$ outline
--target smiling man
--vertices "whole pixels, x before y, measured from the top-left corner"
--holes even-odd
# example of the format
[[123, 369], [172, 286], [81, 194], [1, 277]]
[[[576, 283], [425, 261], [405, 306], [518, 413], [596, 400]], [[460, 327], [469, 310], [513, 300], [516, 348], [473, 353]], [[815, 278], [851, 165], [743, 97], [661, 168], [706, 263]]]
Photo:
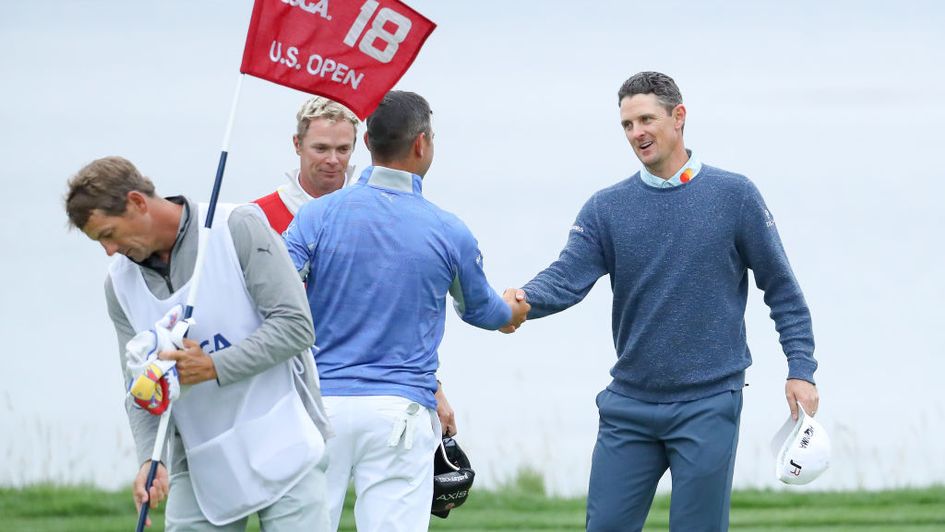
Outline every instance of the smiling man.
[[[273, 230], [281, 235], [294, 218], [301, 206], [310, 201], [341, 189], [354, 169], [349, 163], [355, 147], [355, 141], [359, 121], [356, 115], [344, 105], [322, 96], [314, 96], [304, 102], [296, 115], [296, 131], [292, 138], [293, 147], [299, 158], [299, 169], [285, 174], [289, 182], [278, 187], [276, 191], [254, 201], [265, 213]], [[436, 394], [437, 410], [444, 436], [454, 436], [457, 432], [457, 424], [454, 411], [439, 383]]]
[[131, 162], [120, 157], [106, 157], [87, 164], [69, 182], [65, 206], [70, 222], [114, 257], [105, 285], [107, 306], [117, 334], [121, 367], [126, 368], [126, 344], [139, 332], [149, 330], [171, 307], [186, 302], [194, 274], [199, 236], [206, 239], [206, 254], [192, 324], [183, 350], [160, 353], [162, 359], [176, 360], [181, 384], [190, 386], [188, 393], [175, 400], [171, 421], [174, 425], [170, 468], [160, 467], [149, 495], [144, 488], [159, 419], [136, 407], [127, 394], [125, 402], [140, 466], [131, 491], [138, 506], [150, 498], [152, 508], [167, 494], [166, 524], [168, 530], [244, 530], [250, 513], [257, 513], [265, 530], [327, 530], [325, 437], [331, 432], [321, 402], [310, 349], [315, 335], [304, 292], [285, 249], [256, 205], [217, 205], [215, 226], [208, 230], [202, 227], [207, 207], [178, 196], [163, 198]]
[[580, 302], [602, 275], [610, 275], [613, 294], [612, 328], [618, 359], [611, 371], [613, 381], [598, 395], [599, 431], [593, 455], [587, 506], [588, 531], [642, 530], [659, 480], [668, 467], [672, 475], [671, 530], [726, 531], [746, 368], [751, 364], [744, 319], [750, 268], [775, 323], [788, 367], [785, 392], [790, 412], [797, 418], [798, 402], [811, 414], [817, 409], [818, 396], [813, 377], [816, 366], [810, 315], [800, 288], [792, 272], [773, 219], [756, 187], [746, 177], [701, 163], [682, 141], [686, 112], [679, 89], [670, 77], [656, 72], [641, 72], [628, 79], [618, 91], [621, 126], [643, 168], [631, 177], [593, 195], [580, 212], [560, 257], [515, 294], [532, 305], [529, 320], [556, 313]]
[[356, 115], [346, 107], [325, 97], [315, 96], [305, 101], [296, 115], [297, 127], [292, 139], [294, 149], [299, 158], [299, 169], [285, 174], [289, 182], [280, 186], [272, 193], [256, 200], [265, 213], [275, 231], [281, 234], [291, 222], [301, 205], [311, 200], [333, 192], [343, 187], [347, 179], [350, 159], [354, 151], [358, 122]]

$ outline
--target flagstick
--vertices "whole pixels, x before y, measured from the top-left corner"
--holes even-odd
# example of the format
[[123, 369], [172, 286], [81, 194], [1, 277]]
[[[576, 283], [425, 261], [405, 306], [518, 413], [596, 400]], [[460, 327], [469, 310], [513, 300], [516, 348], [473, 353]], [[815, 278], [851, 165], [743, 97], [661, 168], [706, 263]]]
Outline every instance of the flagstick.
[[[222, 146], [215, 179], [210, 199], [204, 227], [211, 229], [227, 160], [230, 140], [236, 113], [242, 82], [245, 74], [239, 74], [237, 83]], [[204, 263], [207, 231], [199, 231], [198, 236], [198, 251], [193, 275], [184, 313], [184, 319], [190, 318], [192, 315]]]
[[150, 501], [150, 490], [161, 460], [166, 433], [168, 427], [170, 414], [173, 404], [169, 404], [167, 408], [160, 418], [157, 434], [151, 458], [151, 462], [145, 485], [147, 499], [142, 504], [136, 530], [140, 532], [144, 530], [147, 518]]
[[[240, 73], [237, 83], [226, 129], [214, 183], [204, 226], [207, 230], [211, 228], [222, 182], [241, 87], [244, 75]], [[136, 531], [143, 532], [148, 513], [150, 498], [150, 491], [163, 451], [171, 409], [170, 404], [161, 417], [152, 455], [152, 460], [146, 481], [145, 488], [148, 499], [142, 504]], [[183, 319], [192, 317], [205, 257], [205, 251], [209, 231], [198, 231], [198, 247], [194, 270], [184, 312]]]

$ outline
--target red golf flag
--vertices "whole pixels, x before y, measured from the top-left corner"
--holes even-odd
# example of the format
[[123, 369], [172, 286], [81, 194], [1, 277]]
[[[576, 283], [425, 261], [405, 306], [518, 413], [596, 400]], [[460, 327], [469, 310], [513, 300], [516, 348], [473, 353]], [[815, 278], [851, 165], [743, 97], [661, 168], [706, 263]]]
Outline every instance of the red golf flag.
[[388, 90], [395, 85], [415, 59], [425, 41], [435, 27], [434, 23], [398, 0], [366, 0], [362, 1], [330, 0], [256, 0], [249, 28], [240, 71], [282, 85], [333, 99], [346, 105], [363, 120], [374, 110]]

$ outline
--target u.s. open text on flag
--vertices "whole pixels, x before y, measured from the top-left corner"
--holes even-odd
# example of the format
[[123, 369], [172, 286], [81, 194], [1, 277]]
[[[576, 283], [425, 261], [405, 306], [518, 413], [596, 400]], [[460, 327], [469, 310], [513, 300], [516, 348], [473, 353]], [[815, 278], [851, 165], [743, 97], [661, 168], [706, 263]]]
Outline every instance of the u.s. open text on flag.
[[240, 72], [310, 93], [321, 95], [343, 103], [362, 119], [366, 118], [411, 65], [435, 24], [400, 1], [391, 0], [255, 0]]

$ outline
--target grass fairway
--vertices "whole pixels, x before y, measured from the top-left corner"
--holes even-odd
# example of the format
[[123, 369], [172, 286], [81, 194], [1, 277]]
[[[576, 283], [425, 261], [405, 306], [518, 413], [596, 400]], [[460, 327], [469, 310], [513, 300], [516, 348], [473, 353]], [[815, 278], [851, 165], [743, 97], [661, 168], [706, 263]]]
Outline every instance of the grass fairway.
[[[732, 503], [731, 529], [742, 531], [945, 531], [945, 486], [926, 489], [879, 492], [825, 493], [798, 493], [749, 491], [734, 492]], [[136, 517], [128, 492], [111, 493], [89, 488], [36, 486], [23, 489], [0, 489], [0, 531], [126, 532], [134, 529]], [[524, 474], [514, 483], [494, 492], [475, 490], [467, 503], [445, 520], [432, 517], [431, 530], [472, 531], [530, 530], [582, 530], [584, 523], [584, 498], [566, 499], [545, 497], [541, 482], [531, 475]], [[668, 526], [669, 497], [657, 497], [645, 530], [666, 530]], [[355, 531], [350, 499], [343, 520], [341, 530]], [[157, 530], [164, 529], [161, 510], [153, 514]], [[258, 530], [258, 523], [251, 519], [250, 530]]]

